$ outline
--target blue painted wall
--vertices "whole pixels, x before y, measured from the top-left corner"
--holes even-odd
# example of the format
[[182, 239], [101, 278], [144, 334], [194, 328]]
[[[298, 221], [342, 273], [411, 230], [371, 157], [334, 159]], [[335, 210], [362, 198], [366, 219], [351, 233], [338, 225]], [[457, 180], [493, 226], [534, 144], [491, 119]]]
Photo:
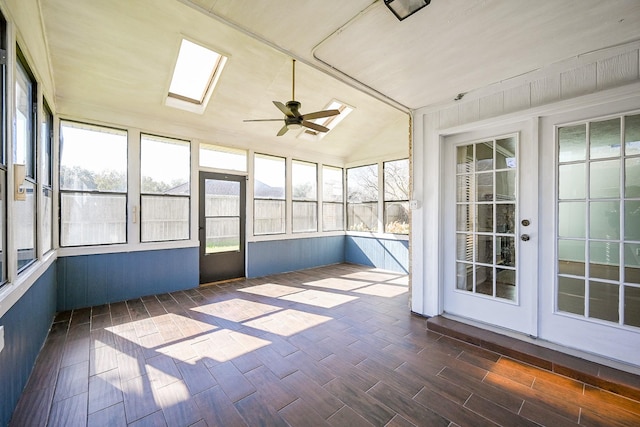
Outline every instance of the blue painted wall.
[[408, 241], [404, 240], [382, 239], [384, 238], [355, 236], [347, 235], [345, 241], [345, 261], [351, 263], [370, 266], [387, 270], [399, 272], [408, 274], [409, 268], [409, 258]]
[[306, 238], [255, 242], [248, 243], [247, 270], [247, 277], [260, 277], [268, 275], [305, 269], [344, 262], [345, 258], [344, 245], [344, 236], [331, 236], [327, 237]]
[[5, 347], [0, 354], [0, 426], [7, 426], [19, 398], [26, 384], [37, 357], [45, 340], [53, 320], [56, 309], [56, 263], [53, 263], [47, 270], [0, 320], [0, 325], [4, 326]]
[[199, 249], [196, 247], [175, 249], [62, 257], [58, 257], [57, 279], [58, 283], [57, 310], [61, 311], [121, 301], [148, 295], [177, 291], [197, 287], [199, 283]]

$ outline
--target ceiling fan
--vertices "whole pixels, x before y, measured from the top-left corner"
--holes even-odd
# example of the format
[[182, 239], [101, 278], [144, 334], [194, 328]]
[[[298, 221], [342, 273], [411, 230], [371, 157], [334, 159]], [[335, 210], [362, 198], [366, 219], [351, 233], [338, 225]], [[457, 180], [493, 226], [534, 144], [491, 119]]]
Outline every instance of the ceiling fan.
[[310, 121], [310, 120], [334, 116], [340, 114], [340, 111], [336, 109], [318, 111], [302, 115], [299, 111], [301, 103], [295, 100], [295, 66], [296, 60], [292, 58], [292, 100], [284, 104], [278, 101], [273, 101], [273, 104], [285, 115], [284, 119], [262, 119], [244, 120], [244, 122], [252, 122], [277, 121], [284, 120], [284, 125], [277, 134], [277, 136], [282, 136], [290, 129], [298, 129], [302, 127], [306, 127], [314, 130], [318, 132], [328, 132], [329, 128]]

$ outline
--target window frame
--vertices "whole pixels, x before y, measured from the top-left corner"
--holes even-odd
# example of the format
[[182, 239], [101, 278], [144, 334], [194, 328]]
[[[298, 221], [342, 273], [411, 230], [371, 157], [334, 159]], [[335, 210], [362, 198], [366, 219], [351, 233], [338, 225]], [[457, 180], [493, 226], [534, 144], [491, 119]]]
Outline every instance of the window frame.
[[[347, 226], [346, 224], [347, 231], [378, 233], [380, 228], [379, 208], [380, 200], [380, 195], [379, 180], [380, 176], [379, 163], [373, 163], [347, 168], [346, 173], [346, 208], [347, 212], [346, 219]], [[370, 167], [375, 173], [375, 185], [376, 197], [371, 199], [352, 201], [352, 194], [349, 186], [349, 182], [354, 180], [349, 178], [350, 171], [353, 171]], [[367, 229], [363, 229], [351, 228], [357, 226], [357, 225], [350, 223], [351, 214], [350, 213], [351, 208], [360, 205], [368, 204], [372, 205], [371, 211], [375, 213], [375, 220], [376, 224]], [[366, 226], [367, 224], [361, 223]]]
[[[38, 259], [38, 250], [39, 246], [38, 237], [38, 210], [39, 206], [38, 202], [37, 143], [37, 94], [38, 84], [30, 68], [26, 59], [18, 45], [16, 45], [16, 76], [14, 80], [15, 88], [19, 83], [19, 78], [24, 78], [26, 83], [29, 85], [27, 93], [29, 105], [27, 106], [29, 135], [27, 137], [25, 149], [25, 184], [32, 187], [31, 191], [33, 200], [32, 231], [32, 238], [33, 248], [26, 248], [32, 251], [33, 256], [20, 266], [19, 239], [16, 235], [15, 247], [17, 274], [19, 274], [25, 270]], [[15, 130], [17, 127], [17, 122], [14, 127], [13, 144], [13, 161], [17, 162], [16, 151], [18, 148], [18, 136]], [[16, 215], [16, 219], [13, 225], [19, 229], [20, 221], [26, 217], [20, 215]], [[16, 99], [14, 114], [19, 107]], [[28, 202], [29, 195], [24, 202]], [[24, 201], [17, 201], [18, 204]], [[17, 89], [15, 95], [17, 98]]]
[[[409, 216], [410, 208], [409, 210], [410, 188], [410, 162], [409, 158], [403, 158], [401, 159], [384, 161], [382, 166], [383, 188], [382, 196], [383, 198], [383, 225], [385, 233], [390, 234], [409, 235]], [[407, 183], [406, 199], [398, 199], [388, 198], [387, 183], [387, 164], [394, 163], [403, 162], [406, 161], [407, 170], [406, 185]], [[388, 231], [388, 205], [393, 203], [401, 203], [406, 205], [407, 217], [406, 232], [398, 232]]]
[[[64, 248], [92, 247], [122, 245], [129, 243], [128, 239], [129, 215], [129, 190], [128, 186], [129, 182], [129, 130], [110, 126], [99, 125], [91, 123], [65, 119], [59, 121], [59, 140], [58, 167], [58, 200], [60, 213], [59, 217], [58, 226], [59, 233], [58, 238], [59, 247]], [[62, 160], [64, 143], [63, 140], [63, 126], [67, 123], [72, 124], [73, 126], [87, 129], [97, 131], [101, 129], [115, 133], [123, 133], [126, 141], [125, 150], [125, 181], [124, 190], [120, 191], [88, 190], [64, 189], [62, 185], [62, 170], [63, 164]], [[91, 196], [95, 196], [124, 195], [124, 240], [115, 242], [84, 243], [78, 244], [63, 244], [63, 213], [64, 209], [63, 202], [63, 196], [66, 194], [85, 194]]]
[[[322, 193], [323, 197], [322, 202], [322, 232], [326, 232], [345, 231], [345, 168], [322, 164]], [[327, 201], [325, 198], [325, 186], [326, 182], [325, 179], [326, 175], [325, 170], [337, 170], [340, 174], [340, 201]], [[341, 224], [339, 228], [327, 228], [326, 225], [329, 221], [325, 221], [327, 211], [324, 207], [328, 205], [339, 206], [341, 214]]]
[[[300, 160], [293, 159], [291, 163], [292, 165], [291, 171], [292, 179], [292, 217], [291, 221], [292, 225], [292, 233], [296, 234], [303, 233], [318, 233], [318, 183], [318, 164], [316, 163]], [[295, 192], [296, 186], [295, 182], [296, 174], [294, 165], [311, 166], [315, 169], [315, 198], [296, 197]], [[315, 206], [314, 212], [315, 212], [315, 229], [296, 230], [296, 204], [306, 205], [307, 204], [314, 204]]]
[[[140, 142], [140, 172], [139, 176], [140, 188], [139, 196], [140, 216], [140, 243], [170, 242], [175, 241], [183, 241], [191, 239], [191, 171], [192, 165], [191, 142], [187, 140], [166, 137], [148, 133], [140, 133], [139, 144]], [[187, 193], [171, 194], [152, 192], [145, 192], [142, 185], [143, 173], [143, 139], [146, 135], [150, 139], [154, 139], [158, 142], [167, 143], [171, 141], [175, 143], [185, 144], [188, 148], [189, 152], [189, 164], [187, 172]], [[179, 199], [186, 199], [187, 203], [187, 230], [186, 237], [166, 239], [144, 240], [144, 216], [145, 214], [143, 201], [145, 197], [161, 197]]]
[[[259, 153], [254, 153], [253, 160], [253, 230], [253, 236], [284, 235], [287, 233], [287, 160], [285, 157]], [[260, 157], [265, 158], [277, 159], [282, 161], [283, 173], [283, 194], [282, 198], [270, 197], [256, 197], [256, 187], [255, 183], [257, 182], [256, 165], [256, 159]], [[284, 212], [284, 216], [282, 219], [282, 231], [270, 232], [256, 232], [256, 201], [275, 201], [282, 202], [282, 211]]]

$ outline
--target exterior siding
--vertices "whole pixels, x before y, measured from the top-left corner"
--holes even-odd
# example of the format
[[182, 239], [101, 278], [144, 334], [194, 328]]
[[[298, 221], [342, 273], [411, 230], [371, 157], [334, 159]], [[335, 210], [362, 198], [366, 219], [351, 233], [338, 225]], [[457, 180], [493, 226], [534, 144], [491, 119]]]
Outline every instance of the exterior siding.
[[351, 263], [365, 265], [392, 271], [404, 273], [408, 274], [409, 268], [409, 242], [405, 240], [398, 240], [373, 237], [346, 236], [345, 245], [345, 261]]

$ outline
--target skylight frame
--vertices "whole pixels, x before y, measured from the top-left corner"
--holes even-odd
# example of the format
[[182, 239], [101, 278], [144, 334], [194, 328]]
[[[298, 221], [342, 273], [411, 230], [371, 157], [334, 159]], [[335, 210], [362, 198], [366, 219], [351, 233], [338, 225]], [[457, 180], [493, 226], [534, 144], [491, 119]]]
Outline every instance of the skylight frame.
[[[209, 100], [217, 84], [228, 59], [228, 55], [182, 36], [180, 43], [167, 93], [165, 100], [165, 105], [200, 114], [204, 113]], [[193, 68], [186, 56], [189, 52], [196, 57], [191, 57], [191, 61], [200, 62], [200, 56], [204, 50], [209, 51], [212, 55], [211, 67], [206, 81], [197, 92], [201, 94], [197, 97], [193, 96], [193, 92], [188, 89], [180, 93], [175, 87], [174, 83], [178, 85], [185, 83], [175, 82], [176, 77], [181, 70], [187, 70]], [[192, 76], [183, 77], [189, 82], [197, 79]], [[200, 81], [205, 81], [201, 77]]]
[[320, 132], [307, 128], [303, 128], [298, 135], [298, 138], [316, 141], [322, 139], [353, 111], [355, 108], [336, 99], [332, 99], [323, 109], [324, 110], [336, 109], [340, 111], [340, 114], [323, 118], [310, 120], [310, 121], [329, 128], [329, 132]]

